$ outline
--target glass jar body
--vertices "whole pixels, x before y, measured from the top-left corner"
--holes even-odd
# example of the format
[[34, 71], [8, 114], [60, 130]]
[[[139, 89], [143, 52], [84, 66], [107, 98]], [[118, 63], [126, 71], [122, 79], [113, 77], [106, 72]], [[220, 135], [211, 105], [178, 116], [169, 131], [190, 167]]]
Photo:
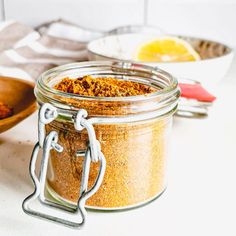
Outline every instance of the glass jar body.
[[[55, 130], [58, 134], [58, 142], [64, 148], [62, 153], [51, 150], [48, 168], [47, 181], [47, 188], [52, 197], [65, 205], [73, 206], [77, 204], [80, 193], [81, 180], [83, 173], [84, 153], [88, 146], [88, 135], [86, 130], [79, 131], [75, 129], [74, 118], [78, 111], [82, 109], [86, 110], [88, 114], [88, 121], [94, 126], [96, 138], [101, 143], [101, 150], [105, 157], [107, 165], [103, 181], [98, 191], [86, 201], [86, 205], [91, 208], [112, 210], [117, 209], [125, 209], [141, 205], [156, 198], [164, 191], [166, 184], [166, 161], [168, 153], [168, 139], [173, 114], [176, 110], [179, 93], [176, 80], [169, 74], [156, 68], [125, 62], [85, 62], [58, 67], [45, 73], [39, 79], [35, 91], [38, 104], [49, 103], [58, 109], [58, 117], [46, 126], [46, 134]], [[156, 88], [157, 92], [147, 95], [124, 97], [88, 97], [56, 91], [52, 87], [65, 77], [75, 78], [90, 75], [103, 78], [110, 77], [137, 82]], [[99, 165], [91, 161], [88, 183], [88, 190], [94, 183], [98, 175]]]

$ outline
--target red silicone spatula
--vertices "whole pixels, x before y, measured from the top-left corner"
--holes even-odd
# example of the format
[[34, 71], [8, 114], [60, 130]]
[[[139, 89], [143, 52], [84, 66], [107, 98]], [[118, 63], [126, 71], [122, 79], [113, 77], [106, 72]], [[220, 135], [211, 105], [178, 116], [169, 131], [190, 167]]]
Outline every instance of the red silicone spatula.
[[181, 100], [180, 98], [178, 109], [176, 113], [177, 116], [192, 118], [202, 118], [207, 116], [208, 114], [208, 109], [212, 104], [215, 101], [216, 97], [210, 93], [197, 81], [186, 79], [179, 79], [179, 86], [181, 90]]
[[205, 89], [203, 88], [201, 84], [197, 83], [195, 84], [179, 83], [179, 86], [181, 90], [181, 97], [183, 97], [189, 99], [194, 99], [198, 101], [212, 103], [214, 100], [215, 102], [216, 97], [214, 96]]

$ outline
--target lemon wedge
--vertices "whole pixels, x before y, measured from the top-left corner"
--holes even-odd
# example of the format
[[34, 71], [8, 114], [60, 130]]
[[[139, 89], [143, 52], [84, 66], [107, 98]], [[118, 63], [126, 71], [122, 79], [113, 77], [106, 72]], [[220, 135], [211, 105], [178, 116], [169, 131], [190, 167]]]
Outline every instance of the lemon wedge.
[[139, 46], [134, 57], [135, 60], [145, 62], [178, 62], [195, 61], [200, 60], [200, 56], [199, 55], [188, 42], [179, 38], [173, 37], [160, 37], [162, 38], [157, 38], [153, 40], [143, 44]]

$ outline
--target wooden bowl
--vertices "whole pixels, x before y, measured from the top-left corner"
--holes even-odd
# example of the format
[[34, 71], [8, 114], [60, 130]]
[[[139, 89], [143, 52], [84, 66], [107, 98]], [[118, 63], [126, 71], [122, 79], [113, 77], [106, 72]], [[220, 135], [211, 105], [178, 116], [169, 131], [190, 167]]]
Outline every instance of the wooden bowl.
[[33, 88], [34, 90], [34, 83], [33, 83], [19, 79], [7, 77], [0, 77], [0, 101], [6, 104], [14, 110], [14, 114], [10, 117], [0, 120], [0, 133], [1, 133], [13, 127], [31, 114], [36, 110], [36, 100], [35, 98]]

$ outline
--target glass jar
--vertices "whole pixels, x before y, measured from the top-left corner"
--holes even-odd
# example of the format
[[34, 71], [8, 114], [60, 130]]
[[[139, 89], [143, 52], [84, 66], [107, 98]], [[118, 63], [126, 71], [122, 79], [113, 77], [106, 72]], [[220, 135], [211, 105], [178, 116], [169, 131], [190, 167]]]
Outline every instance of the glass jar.
[[[44, 149], [47, 144], [43, 144], [44, 138], [52, 132], [57, 132], [56, 143], [59, 147], [55, 145], [50, 148], [48, 160], [47, 171], [43, 174], [46, 182], [41, 189], [46, 186], [48, 193], [61, 205], [74, 209], [78, 204], [78, 200], [83, 195], [82, 184], [84, 190], [93, 189], [93, 195], [86, 202], [86, 207], [95, 209], [110, 210], [126, 209], [139, 206], [151, 201], [161, 195], [166, 186], [166, 162], [168, 151], [168, 138], [173, 114], [176, 110], [179, 93], [177, 86], [177, 80], [168, 73], [159, 69], [139, 64], [127, 62], [82, 62], [56, 67], [42, 74], [36, 83], [35, 94], [39, 105], [48, 104], [54, 108], [57, 114], [48, 122], [44, 122], [45, 130], [41, 129], [42, 123], [39, 119], [39, 143]], [[76, 78], [88, 75], [95, 77], [110, 77], [137, 82], [153, 87], [158, 90], [150, 94], [125, 97], [88, 97], [62, 92], [52, 88], [64, 78]], [[106, 159], [106, 166], [92, 157], [93, 144], [98, 141], [101, 147], [100, 154]], [[88, 153], [91, 164], [85, 167], [85, 157]], [[99, 187], [96, 193], [93, 188], [99, 181]], [[84, 123], [76, 124], [77, 118], [81, 120], [82, 116]], [[84, 171], [87, 167], [88, 176], [84, 177]], [[94, 142], [91, 131], [96, 137]], [[102, 174], [103, 180], [99, 179]]]

